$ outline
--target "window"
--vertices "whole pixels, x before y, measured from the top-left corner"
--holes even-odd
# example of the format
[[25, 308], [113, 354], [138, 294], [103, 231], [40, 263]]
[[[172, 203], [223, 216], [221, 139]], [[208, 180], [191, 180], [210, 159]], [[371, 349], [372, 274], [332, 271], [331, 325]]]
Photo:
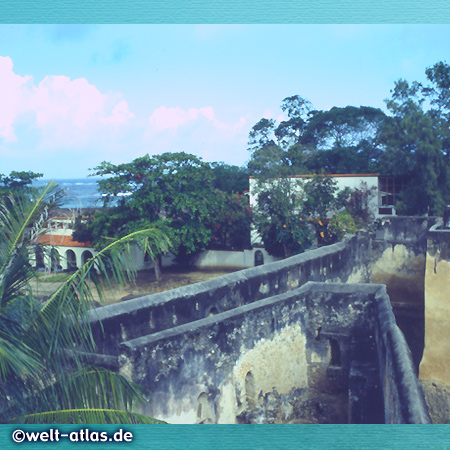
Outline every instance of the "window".
[[393, 214], [393, 207], [395, 207], [400, 197], [401, 193], [404, 189], [405, 183], [405, 177], [397, 176], [380, 176], [378, 180], [378, 187], [379, 197], [378, 201], [379, 207], [379, 214]]

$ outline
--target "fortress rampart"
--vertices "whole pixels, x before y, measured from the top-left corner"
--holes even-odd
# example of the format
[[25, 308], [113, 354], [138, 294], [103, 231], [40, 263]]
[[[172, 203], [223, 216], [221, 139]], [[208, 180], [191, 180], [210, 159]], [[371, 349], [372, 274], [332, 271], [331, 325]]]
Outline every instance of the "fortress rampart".
[[[363, 232], [340, 243], [314, 250], [277, 262], [240, 271], [201, 283], [100, 308], [93, 312], [91, 321], [100, 354], [96, 357], [147, 387], [153, 393], [141, 411], [172, 423], [285, 423], [324, 422], [347, 423], [428, 423], [429, 417], [415, 373], [415, 363], [411, 358], [403, 335], [398, 328], [384, 286], [363, 284], [377, 279], [387, 285], [387, 291], [403, 277], [407, 280], [423, 277], [428, 227], [435, 219], [389, 217], [376, 235]], [[412, 299], [412, 310], [423, 307], [419, 300]], [[398, 303], [408, 312], [408, 302], [404, 299]]]

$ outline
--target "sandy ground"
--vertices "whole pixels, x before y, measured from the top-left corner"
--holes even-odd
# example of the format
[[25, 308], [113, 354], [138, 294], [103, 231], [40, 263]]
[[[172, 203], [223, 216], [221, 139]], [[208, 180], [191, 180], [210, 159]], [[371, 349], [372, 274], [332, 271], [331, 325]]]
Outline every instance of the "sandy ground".
[[[115, 303], [119, 301], [123, 301], [149, 294], [160, 292], [178, 287], [192, 284], [203, 281], [233, 272], [233, 270], [204, 270], [184, 268], [163, 268], [163, 274], [161, 282], [156, 282], [153, 270], [147, 270], [139, 272], [135, 283], [128, 282], [125, 286], [113, 286], [113, 290], [105, 289], [105, 300], [101, 305]], [[38, 283], [33, 284], [33, 291], [35, 295], [44, 298], [50, 295], [54, 292], [61, 286], [62, 282], [56, 282], [46, 281], [50, 276], [41, 275]], [[94, 290], [94, 299], [99, 302], [100, 298]]]

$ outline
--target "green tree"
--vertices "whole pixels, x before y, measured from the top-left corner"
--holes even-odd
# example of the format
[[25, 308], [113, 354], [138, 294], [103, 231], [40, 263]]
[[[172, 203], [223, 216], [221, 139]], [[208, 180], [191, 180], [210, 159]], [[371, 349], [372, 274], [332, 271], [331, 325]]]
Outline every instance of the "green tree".
[[335, 214], [329, 224], [330, 231], [336, 235], [337, 239], [341, 239], [346, 233], [352, 234], [358, 231], [358, 227], [355, 222], [353, 218], [348, 211], [345, 210]]
[[215, 200], [211, 213], [211, 218], [213, 218], [212, 234], [212, 238], [208, 246], [209, 249], [230, 250], [243, 250], [251, 247], [250, 242], [250, 232], [252, 221], [252, 212], [246, 195], [237, 194], [216, 190], [212, 195]]
[[383, 132], [383, 137], [386, 148], [384, 164], [388, 173], [395, 175], [403, 175], [408, 180], [400, 202], [396, 208], [399, 213], [408, 215], [421, 214], [442, 215], [445, 206], [450, 200], [450, 192], [449, 188], [450, 178], [449, 165], [443, 150], [444, 141], [440, 133], [441, 128], [441, 120], [438, 116], [436, 111], [424, 111], [425, 100], [423, 88], [419, 83], [415, 82], [411, 84], [404, 80], [398, 80], [392, 92], [392, 97], [385, 102], [392, 115], [385, 125]]
[[450, 66], [446, 63], [441, 61], [424, 70], [429, 83], [424, 86], [420, 85], [422, 94], [429, 103], [430, 107], [428, 111], [433, 120], [440, 139], [443, 152], [448, 162], [450, 158]]
[[287, 174], [290, 163], [287, 152], [275, 140], [276, 138], [274, 134], [275, 128], [275, 121], [263, 118], [256, 124], [252, 128], [249, 134], [248, 150], [252, 153], [248, 165], [249, 173], [255, 176], [269, 178], [282, 175]]
[[100, 212], [95, 218], [92, 229], [95, 244], [103, 246], [105, 237], [118, 237], [140, 228], [146, 228], [157, 222], [168, 233], [173, 244], [172, 250], [178, 257], [183, 258], [206, 248], [211, 236], [210, 228], [209, 203], [212, 187], [212, 169], [197, 156], [179, 152], [137, 158], [130, 163], [116, 165], [104, 162], [94, 169], [94, 175], [106, 177], [98, 182], [100, 191], [104, 196], [105, 206], [111, 206], [110, 210]]
[[[130, 163], [115, 165], [105, 162], [94, 169], [94, 174], [106, 177], [99, 181], [99, 191], [103, 193], [106, 209], [96, 212], [94, 217], [87, 223], [79, 226], [74, 234], [75, 239], [87, 239], [100, 248], [105, 245], [105, 237], [120, 237], [130, 232], [156, 225], [168, 235], [172, 243], [171, 251], [177, 256], [180, 262], [186, 262], [200, 251], [206, 249], [215, 235], [215, 228], [226, 211], [237, 213], [236, 206], [240, 206], [240, 218], [244, 218], [247, 207], [243, 201], [237, 201], [231, 209], [232, 202], [238, 194], [234, 193], [223, 194], [214, 186], [224, 182], [219, 174], [234, 172], [237, 179], [242, 180], [241, 172], [219, 164], [212, 167], [196, 156], [178, 152], [137, 158]], [[228, 229], [227, 246], [236, 246], [230, 240], [238, 231], [232, 232]], [[158, 258], [154, 267], [158, 273]], [[240, 228], [248, 222], [246, 218]]]
[[222, 162], [214, 162], [210, 164], [212, 171], [212, 180], [214, 188], [218, 190], [230, 193], [236, 193], [241, 194], [249, 190], [249, 172], [247, 167], [241, 167], [233, 165], [229, 165]]
[[101, 280], [97, 275], [97, 271], [103, 272], [109, 279], [121, 280], [124, 276], [123, 269], [126, 265], [126, 255], [132, 240], [138, 239], [143, 244], [151, 242], [158, 246], [167, 244], [167, 238], [155, 229], [146, 230], [113, 242], [98, 255], [70, 276], [66, 282], [42, 304], [34, 298], [30, 283], [36, 276], [29, 259], [34, 252], [37, 239], [47, 218], [48, 209], [60, 198], [62, 192], [50, 183], [42, 190], [37, 198], [32, 200], [27, 196], [16, 196], [9, 202], [0, 201], [0, 422], [46, 423], [126, 423], [135, 422], [152, 423], [153, 419], [133, 413], [134, 404], [142, 395], [141, 389], [121, 376], [102, 368], [86, 365], [85, 355], [96, 351], [89, 323], [89, 311], [93, 303], [90, 281], [94, 284], [100, 296], [103, 295]]
[[254, 225], [264, 244], [265, 249], [274, 256], [287, 257], [300, 253], [309, 247], [311, 242], [311, 229], [308, 224], [307, 217], [304, 213], [304, 202], [300, 193], [301, 189], [298, 180], [285, 177], [261, 182], [256, 190], [257, 196], [257, 202], [254, 211]]
[[276, 256], [287, 257], [301, 252], [310, 247], [314, 233], [319, 245], [325, 245], [335, 242], [337, 238], [336, 234], [328, 227], [329, 216], [334, 212], [341, 211], [350, 204], [351, 192], [348, 188], [338, 190], [336, 180], [324, 174], [316, 174], [308, 178], [280, 177], [269, 180], [264, 178], [256, 180], [255, 188], [256, 198], [256, 207], [254, 211], [255, 227], [262, 240], [267, 251]]
[[282, 111], [288, 115], [288, 120], [282, 121], [276, 128], [274, 132], [279, 144], [283, 149], [287, 150], [291, 147], [303, 143], [303, 137], [306, 130], [307, 130], [309, 118], [312, 110], [312, 104], [307, 100], [297, 95], [296, 95], [283, 99], [281, 107]]
[[315, 229], [315, 232], [319, 245], [327, 245], [333, 243], [337, 240], [338, 236], [329, 229], [328, 224], [329, 216], [334, 213], [340, 211], [347, 206], [351, 195], [351, 191], [348, 187], [342, 190], [338, 190], [337, 183], [333, 178], [324, 174], [314, 174], [311, 178], [306, 181], [303, 186], [304, 205], [303, 209], [306, 216], [310, 219]]
[[8, 176], [6, 175], [0, 174], [0, 197], [7, 195], [12, 195], [15, 193], [20, 193], [22, 194], [26, 192], [29, 193], [32, 189], [32, 184], [34, 180], [43, 176], [43, 175], [39, 173], [35, 173], [31, 171], [12, 171]]
[[344, 108], [334, 107], [327, 111], [313, 110], [310, 102], [297, 95], [283, 99], [281, 108], [289, 117], [277, 125], [274, 119], [261, 119], [252, 129], [249, 135], [249, 150], [251, 155], [248, 165], [251, 175], [271, 177], [299, 174], [316, 173], [323, 171], [330, 173], [371, 173], [379, 171], [379, 163], [383, 148], [380, 135], [386, 116], [380, 109], [362, 106], [358, 107], [348, 106]]

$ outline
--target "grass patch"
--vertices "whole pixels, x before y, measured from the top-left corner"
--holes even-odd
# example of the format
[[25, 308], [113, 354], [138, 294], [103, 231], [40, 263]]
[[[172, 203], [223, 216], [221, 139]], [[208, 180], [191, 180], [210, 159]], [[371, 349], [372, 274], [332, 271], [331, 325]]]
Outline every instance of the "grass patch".
[[67, 280], [71, 275], [70, 273], [56, 273], [58, 274], [46, 275], [41, 274], [39, 277], [41, 282], [63, 282]]

